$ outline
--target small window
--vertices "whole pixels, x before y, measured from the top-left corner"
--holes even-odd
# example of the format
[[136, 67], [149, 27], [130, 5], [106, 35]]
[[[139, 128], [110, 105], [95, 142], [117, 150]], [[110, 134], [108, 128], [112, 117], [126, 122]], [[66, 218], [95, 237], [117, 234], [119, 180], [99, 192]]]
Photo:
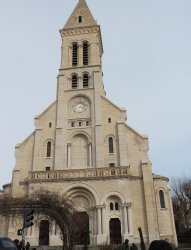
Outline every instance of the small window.
[[89, 126], [89, 121], [86, 121], [86, 126]]
[[109, 148], [109, 153], [114, 153], [113, 144], [113, 138], [111, 137], [110, 136], [108, 140]]
[[83, 65], [88, 65], [89, 61], [88, 63], [88, 44], [89, 43], [85, 42], [83, 44]]
[[165, 202], [164, 193], [161, 189], [159, 192], [159, 194], [160, 204], [161, 208], [165, 208]]
[[111, 118], [108, 118], [108, 123], [111, 123]]
[[114, 210], [114, 207], [112, 201], [110, 204], [110, 210]]
[[78, 18], [78, 22], [81, 23], [82, 21], [82, 16], [79, 16]]
[[115, 167], [115, 163], [111, 163], [110, 162], [109, 167]]
[[88, 74], [83, 74], [83, 88], [87, 88], [89, 84], [89, 78]]
[[74, 122], [71, 122], [71, 127], [74, 127]]
[[76, 89], [78, 84], [78, 79], [77, 75], [72, 75], [72, 89]]
[[82, 122], [79, 122], [79, 126], [81, 127], [82, 126]]
[[50, 171], [50, 167], [46, 167], [46, 171]]
[[52, 123], [50, 121], [49, 123], [49, 128], [53, 127], [52, 126]]
[[77, 66], [78, 64], [78, 44], [76, 43], [75, 42], [72, 46], [72, 66]]
[[51, 157], [51, 142], [49, 140], [47, 143], [47, 155], [45, 156], [50, 157]]
[[115, 202], [115, 210], [119, 210], [119, 207], [117, 202]]

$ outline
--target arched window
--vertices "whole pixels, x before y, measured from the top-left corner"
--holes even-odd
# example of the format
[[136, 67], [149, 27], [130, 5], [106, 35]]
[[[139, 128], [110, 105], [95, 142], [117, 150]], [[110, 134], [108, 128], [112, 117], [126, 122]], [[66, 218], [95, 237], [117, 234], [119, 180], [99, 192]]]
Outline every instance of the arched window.
[[110, 210], [113, 210], [114, 208], [112, 201], [110, 204]]
[[109, 148], [109, 153], [114, 153], [113, 144], [113, 138], [111, 137], [110, 136], [108, 140]]
[[76, 43], [75, 42], [72, 46], [72, 66], [77, 66], [78, 64], [78, 44]]
[[161, 208], [165, 208], [165, 202], [164, 193], [161, 189], [159, 192], [159, 194], [160, 204]]
[[83, 88], [87, 88], [89, 84], [89, 77], [87, 73], [86, 73], [84, 74], [83, 75]]
[[115, 210], [119, 210], [118, 202], [115, 202]]
[[78, 84], [78, 78], [76, 74], [74, 75], [72, 75], [72, 89], [76, 89]]
[[88, 51], [88, 42], [84, 42], [83, 45], [83, 65], [88, 65], [89, 61], [88, 63], [88, 56], [89, 58]]
[[47, 152], [46, 156], [49, 157], [51, 157], [51, 142], [49, 140], [47, 143]]

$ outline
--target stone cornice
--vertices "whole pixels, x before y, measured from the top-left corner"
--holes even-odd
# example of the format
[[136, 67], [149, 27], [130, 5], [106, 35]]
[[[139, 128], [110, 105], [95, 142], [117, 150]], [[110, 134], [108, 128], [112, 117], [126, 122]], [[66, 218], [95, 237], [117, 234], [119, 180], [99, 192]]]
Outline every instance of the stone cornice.
[[169, 178], [164, 176], [157, 175], [153, 174], [153, 179], [154, 181], [158, 180], [162, 180], [168, 182], [169, 180]]
[[97, 24], [96, 26], [91, 26], [81, 27], [69, 29], [61, 29], [60, 31], [61, 37], [69, 36], [78, 35], [92, 33], [96, 33], [100, 32], [100, 28]]
[[[60, 73], [70, 70], [73, 71], [77, 71], [81, 69], [83, 73], [84, 69], [84, 66], [77, 66], [75, 67], [71, 67], [61, 68], [60, 67], [58, 76], [62, 76], [65, 75]], [[91, 68], [95, 68], [93, 67], [97, 68], [97, 66], [100, 70], [101, 69], [101, 65], [88, 65], [87, 64], [86, 69]], [[99, 70], [93, 70], [93, 72], [99, 72]], [[86, 71], [88, 71], [87, 69]]]

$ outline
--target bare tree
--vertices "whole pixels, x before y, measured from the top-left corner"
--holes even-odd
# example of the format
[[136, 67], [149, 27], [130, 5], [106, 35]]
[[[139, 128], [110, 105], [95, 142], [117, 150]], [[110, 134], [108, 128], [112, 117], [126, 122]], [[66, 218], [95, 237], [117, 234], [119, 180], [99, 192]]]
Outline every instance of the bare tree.
[[9, 218], [22, 218], [25, 208], [32, 208], [35, 212], [36, 221], [40, 221], [43, 215], [49, 220], [55, 223], [59, 228], [60, 232], [60, 236], [63, 242], [63, 249], [72, 249], [73, 245], [72, 217], [74, 212], [73, 204], [69, 199], [62, 195], [56, 192], [51, 192], [47, 190], [41, 189], [27, 196], [20, 198], [16, 198], [8, 197], [4, 196], [0, 198], [0, 214], [5, 216]]
[[172, 199], [174, 212], [175, 220], [177, 231], [177, 233], [181, 233], [187, 231], [191, 228], [191, 179], [190, 179], [186, 177], [182, 177], [180, 178], [173, 178], [171, 182], [171, 187], [173, 192], [173, 196]]

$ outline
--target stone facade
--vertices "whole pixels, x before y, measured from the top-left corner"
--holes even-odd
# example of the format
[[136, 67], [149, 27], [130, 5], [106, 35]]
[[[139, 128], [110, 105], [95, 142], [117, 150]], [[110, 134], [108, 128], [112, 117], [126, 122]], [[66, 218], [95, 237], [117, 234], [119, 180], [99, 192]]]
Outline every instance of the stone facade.
[[[101, 62], [103, 50], [100, 26], [96, 22], [84, 0], [80, 0], [64, 27], [60, 32], [62, 41], [60, 70], [57, 79], [57, 99], [40, 115], [35, 118], [35, 131], [21, 144], [16, 145], [16, 165], [13, 171], [12, 185], [4, 186], [5, 192], [15, 197], [21, 197], [36, 190], [41, 187], [58, 192], [73, 199], [79, 212], [87, 214], [90, 234], [90, 244], [120, 243], [119, 238], [123, 240], [127, 238], [132, 242], [139, 242], [138, 227], [142, 228], [144, 238], [147, 243], [155, 239], [167, 239], [176, 243], [176, 234], [174, 224], [173, 213], [167, 178], [152, 174], [152, 167], [148, 155], [148, 137], [140, 134], [130, 127], [126, 121], [127, 117], [125, 109], [119, 107], [106, 98], [102, 77], [102, 66]], [[27, 239], [34, 245], [39, 245], [39, 225], [36, 225], [27, 231]], [[49, 231], [49, 245], [62, 245], [54, 224]], [[2, 230], [1, 235], [6, 235], [12, 238], [16, 238], [17, 230], [10, 225]], [[117, 226], [120, 236], [116, 239], [114, 233]]]

